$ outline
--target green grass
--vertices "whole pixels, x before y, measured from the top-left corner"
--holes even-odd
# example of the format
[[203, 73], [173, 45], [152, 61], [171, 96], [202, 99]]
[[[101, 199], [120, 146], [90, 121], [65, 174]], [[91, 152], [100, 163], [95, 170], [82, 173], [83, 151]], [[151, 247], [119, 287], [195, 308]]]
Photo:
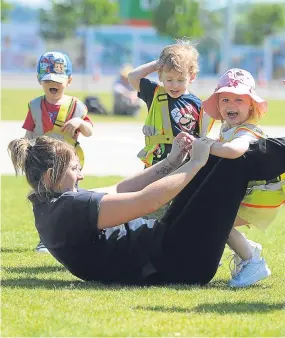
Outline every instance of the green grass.
[[[229, 276], [227, 251], [223, 258], [223, 264], [213, 281], [206, 287], [201, 288], [182, 285], [172, 285], [165, 287], [139, 287], [105, 286], [98, 283], [85, 283], [75, 278], [48, 254], [39, 254], [32, 251], [39, 240], [33, 224], [31, 206], [26, 199], [29, 190], [23, 177], [2, 176], [2, 323], [2, 337], [33, 337], [44, 336], [48, 337], [113, 336], [229, 336], [285, 336], [285, 315], [284, 298], [285, 294], [284, 275], [285, 230], [284, 225], [285, 214], [264, 233], [254, 229], [247, 231], [248, 237], [263, 244], [265, 257], [272, 270], [272, 276], [254, 287], [241, 290], [232, 290], [225, 285]], [[87, 177], [82, 183], [82, 187], [92, 187], [109, 185], [118, 181], [120, 177]]]
[[[22, 90], [24, 89], [2, 89], [1, 94], [2, 96], [1, 119], [4, 120], [25, 121], [24, 120], [28, 111], [28, 103], [34, 98], [38, 96], [43, 95], [43, 93], [40, 88], [38, 90], [32, 89]], [[111, 114], [104, 116], [97, 115], [93, 114], [89, 114], [89, 117], [95, 122], [120, 122], [124, 123], [132, 121], [144, 121], [147, 113], [146, 106], [143, 106], [138, 117], [123, 116], [119, 116]], [[112, 112], [113, 102], [113, 96], [109, 93], [100, 93], [95, 95], [99, 97], [100, 101], [106, 108], [108, 112]], [[66, 94], [78, 97], [83, 102], [85, 97], [93, 94], [86, 92], [71, 92], [71, 91]]]
[[[32, 89], [22, 90], [2, 89], [2, 120], [16, 120], [23, 121], [27, 113], [27, 106], [29, 101], [35, 97], [43, 94], [39, 86], [39, 90], [30, 90]], [[264, 117], [260, 124], [267, 125], [285, 126], [285, 121], [284, 100], [269, 100], [269, 112]], [[91, 119], [95, 122], [119, 122], [126, 123], [131, 121], [144, 122], [147, 112], [145, 104], [137, 118], [129, 117], [115, 116], [111, 114], [107, 116], [101, 116], [90, 114]], [[108, 111], [112, 111], [113, 101], [111, 93], [101, 93], [97, 95]], [[73, 95], [82, 100], [91, 93], [83, 92], [68, 92], [69, 95]]]

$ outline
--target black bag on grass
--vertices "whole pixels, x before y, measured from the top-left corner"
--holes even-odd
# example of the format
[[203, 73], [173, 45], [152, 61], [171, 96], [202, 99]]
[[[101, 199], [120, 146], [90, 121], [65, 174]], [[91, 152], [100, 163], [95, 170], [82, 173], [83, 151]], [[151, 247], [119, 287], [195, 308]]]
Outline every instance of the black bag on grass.
[[102, 105], [97, 97], [93, 96], [90, 96], [86, 97], [84, 102], [87, 107], [89, 113], [104, 115], [107, 115], [108, 113], [104, 106]]

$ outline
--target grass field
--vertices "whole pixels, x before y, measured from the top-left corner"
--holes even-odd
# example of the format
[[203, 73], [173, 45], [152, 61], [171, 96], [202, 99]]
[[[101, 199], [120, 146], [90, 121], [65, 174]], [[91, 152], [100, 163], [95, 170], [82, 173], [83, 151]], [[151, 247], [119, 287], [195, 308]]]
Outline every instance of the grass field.
[[[223, 264], [213, 281], [206, 287], [202, 288], [183, 285], [172, 285], [165, 287], [127, 287], [118, 285], [106, 286], [96, 283], [85, 283], [75, 278], [48, 254], [41, 254], [33, 252], [38, 239], [33, 223], [31, 206], [25, 198], [29, 190], [23, 177], [3, 176], [2, 181], [2, 241], [1, 245], [2, 257], [2, 337], [58, 337], [125, 336], [129, 337], [140, 336], [170, 336], [174, 337], [187, 336], [273, 336], [277, 337], [285, 336], [285, 288], [284, 277], [285, 265], [284, 261], [285, 241], [284, 212], [276, 223], [264, 233], [254, 229], [245, 231], [251, 239], [261, 242], [264, 248], [264, 254], [272, 271], [271, 277], [253, 287], [240, 290], [229, 289], [226, 284], [229, 275], [227, 251], [223, 258]], [[82, 187], [93, 187], [110, 185], [118, 181], [118, 177], [99, 178], [87, 177], [82, 183]]]
[[[43, 94], [39, 86], [39, 90], [20, 90], [2, 89], [2, 110], [1, 108], [2, 116], [2, 120], [16, 120], [23, 121], [26, 115], [28, 102], [33, 98]], [[262, 118], [261, 124], [268, 125], [285, 126], [285, 107], [284, 100], [269, 100], [269, 113]], [[110, 115], [106, 116], [90, 115], [94, 122], [121, 122], [136, 121], [141, 122], [145, 120], [147, 112], [145, 104], [137, 118]], [[113, 100], [111, 94], [105, 93], [107, 94], [97, 94], [101, 101], [108, 111], [112, 111]], [[70, 92], [69, 95], [73, 95], [82, 100], [91, 93], [77, 92]]]

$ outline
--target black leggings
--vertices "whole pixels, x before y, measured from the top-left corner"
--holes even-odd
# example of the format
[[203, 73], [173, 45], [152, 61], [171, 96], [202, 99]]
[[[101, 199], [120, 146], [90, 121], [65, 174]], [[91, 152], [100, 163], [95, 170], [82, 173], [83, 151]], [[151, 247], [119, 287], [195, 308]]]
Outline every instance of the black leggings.
[[162, 218], [158, 227], [164, 228], [164, 233], [161, 254], [154, 262], [162, 281], [175, 283], [180, 282], [190, 284], [207, 284], [215, 274], [229, 234], [232, 228], [240, 203], [244, 196], [248, 181], [254, 180], [272, 179], [285, 172], [285, 138], [281, 139], [269, 139], [260, 141], [252, 145], [246, 155], [234, 160], [222, 159], [211, 155], [207, 164], [174, 200], [168, 211]]

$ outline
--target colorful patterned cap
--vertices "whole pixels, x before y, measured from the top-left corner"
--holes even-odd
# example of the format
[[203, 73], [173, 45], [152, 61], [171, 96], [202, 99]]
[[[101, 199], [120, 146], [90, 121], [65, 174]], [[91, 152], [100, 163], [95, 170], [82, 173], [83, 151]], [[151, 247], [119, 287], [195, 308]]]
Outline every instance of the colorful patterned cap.
[[47, 52], [40, 57], [37, 68], [38, 78], [39, 81], [45, 81], [49, 80], [60, 83], [65, 83], [69, 77], [72, 73], [72, 64], [69, 58], [66, 54], [59, 52]]

